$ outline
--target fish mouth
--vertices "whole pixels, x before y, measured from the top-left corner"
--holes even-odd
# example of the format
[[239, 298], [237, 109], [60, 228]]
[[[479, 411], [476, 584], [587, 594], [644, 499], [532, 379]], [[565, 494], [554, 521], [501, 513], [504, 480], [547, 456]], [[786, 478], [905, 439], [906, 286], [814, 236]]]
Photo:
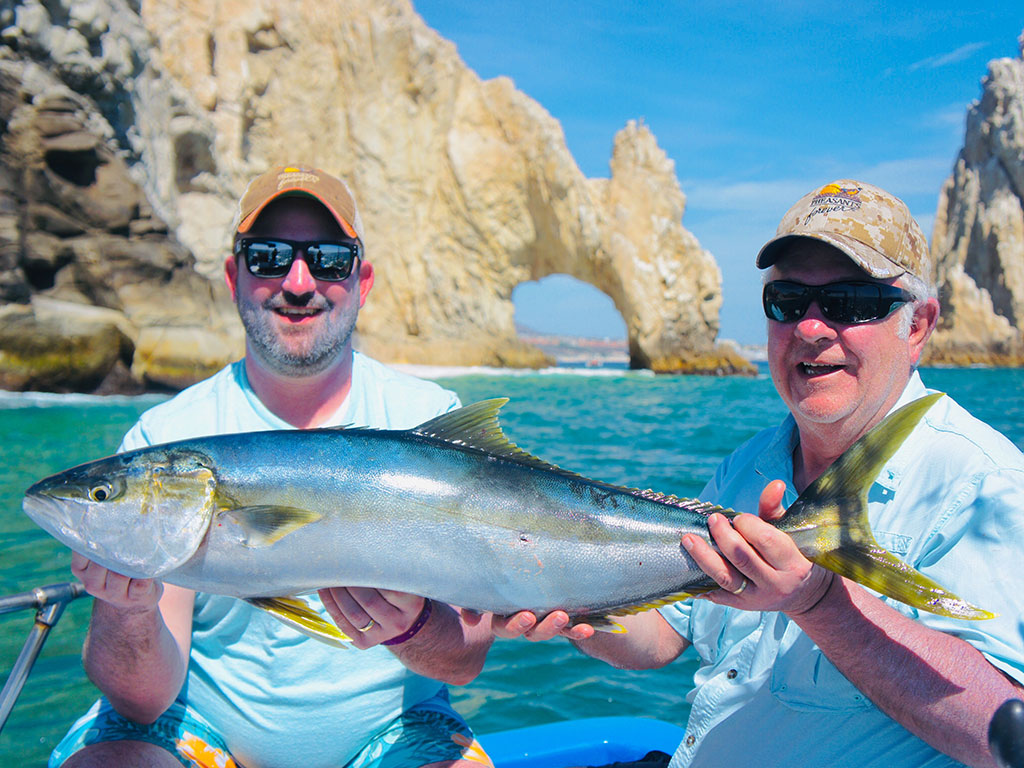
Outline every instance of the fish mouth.
[[69, 540], [77, 539], [72, 527], [72, 521], [67, 506], [50, 496], [37, 490], [39, 484], [33, 486], [26, 493], [22, 506], [23, 512], [38, 525], [63, 543], [68, 544]]

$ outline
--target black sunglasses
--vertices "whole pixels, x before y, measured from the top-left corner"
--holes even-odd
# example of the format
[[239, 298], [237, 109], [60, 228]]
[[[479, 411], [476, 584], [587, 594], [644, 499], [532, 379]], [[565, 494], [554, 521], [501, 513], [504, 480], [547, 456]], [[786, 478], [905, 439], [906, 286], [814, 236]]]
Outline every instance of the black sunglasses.
[[301, 251], [311, 274], [315, 279], [327, 281], [342, 281], [349, 277], [356, 261], [360, 256], [360, 244], [355, 241], [300, 241], [280, 239], [243, 238], [235, 241], [234, 254], [244, 256], [247, 268], [252, 275], [262, 278], [281, 278], [288, 274], [297, 253]]
[[900, 288], [886, 284], [870, 282], [842, 281], [816, 286], [781, 280], [766, 282], [763, 291], [763, 307], [767, 319], [785, 323], [797, 322], [804, 316], [812, 302], [816, 302], [825, 318], [836, 323], [847, 324], [860, 324], [874, 321], [888, 316], [897, 306], [914, 300], [912, 296]]

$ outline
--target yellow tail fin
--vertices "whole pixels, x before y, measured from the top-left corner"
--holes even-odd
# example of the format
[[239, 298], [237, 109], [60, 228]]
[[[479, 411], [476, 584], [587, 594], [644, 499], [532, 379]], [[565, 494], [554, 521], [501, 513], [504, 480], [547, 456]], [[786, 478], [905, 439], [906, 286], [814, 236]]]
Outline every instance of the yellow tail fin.
[[786, 513], [779, 526], [792, 536], [801, 550], [810, 560], [878, 592], [916, 608], [948, 617], [967, 619], [989, 619], [996, 615], [969, 604], [891, 554], [877, 543], [870, 529], [867, 514], [867, 493], [875, 478], [931, 406], [944, 395], [937, 393], [921, 398], [900, 408], [855, 443], [803, 492]]

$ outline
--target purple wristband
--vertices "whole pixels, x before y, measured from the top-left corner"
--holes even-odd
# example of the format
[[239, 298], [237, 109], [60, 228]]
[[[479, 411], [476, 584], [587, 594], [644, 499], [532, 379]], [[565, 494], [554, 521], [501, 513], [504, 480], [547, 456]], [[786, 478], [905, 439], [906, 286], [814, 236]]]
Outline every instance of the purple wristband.
[[410, 627], [403, 633], [391, 639], [382, 642], [381, 644], [387, 646], [394, 646], [406, 642], [417, 634], [427, 622], [431, 614], [432, 600], [426, 599], [422, 610], [418, 617]]

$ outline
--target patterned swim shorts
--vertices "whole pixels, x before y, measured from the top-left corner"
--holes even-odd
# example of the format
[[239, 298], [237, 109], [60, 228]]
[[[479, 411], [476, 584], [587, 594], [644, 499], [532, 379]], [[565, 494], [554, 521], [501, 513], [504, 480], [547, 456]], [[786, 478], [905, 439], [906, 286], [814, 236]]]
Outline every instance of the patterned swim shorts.
[[[132, 740], [152, 743], [170, 752], [187, 768], [245, 768], [233, 759], [223, 742], [201, 716], [178, 700], [157, 720], [148, 726], [135, 723], [120, 716], [105, 699], [100, 699], [71, 729], [51, 754], [48, 767], [57, 768], [75, 752], [89, 745], [106, 741]], [[370, 739], [366, 745], [344, 768], [413, 768], [440, 761], [468, 760], [493, 768], [490, 760], [464, 720], [450, 707], [446, 690], [442, 689], [438, 694], [403, 713]]]

